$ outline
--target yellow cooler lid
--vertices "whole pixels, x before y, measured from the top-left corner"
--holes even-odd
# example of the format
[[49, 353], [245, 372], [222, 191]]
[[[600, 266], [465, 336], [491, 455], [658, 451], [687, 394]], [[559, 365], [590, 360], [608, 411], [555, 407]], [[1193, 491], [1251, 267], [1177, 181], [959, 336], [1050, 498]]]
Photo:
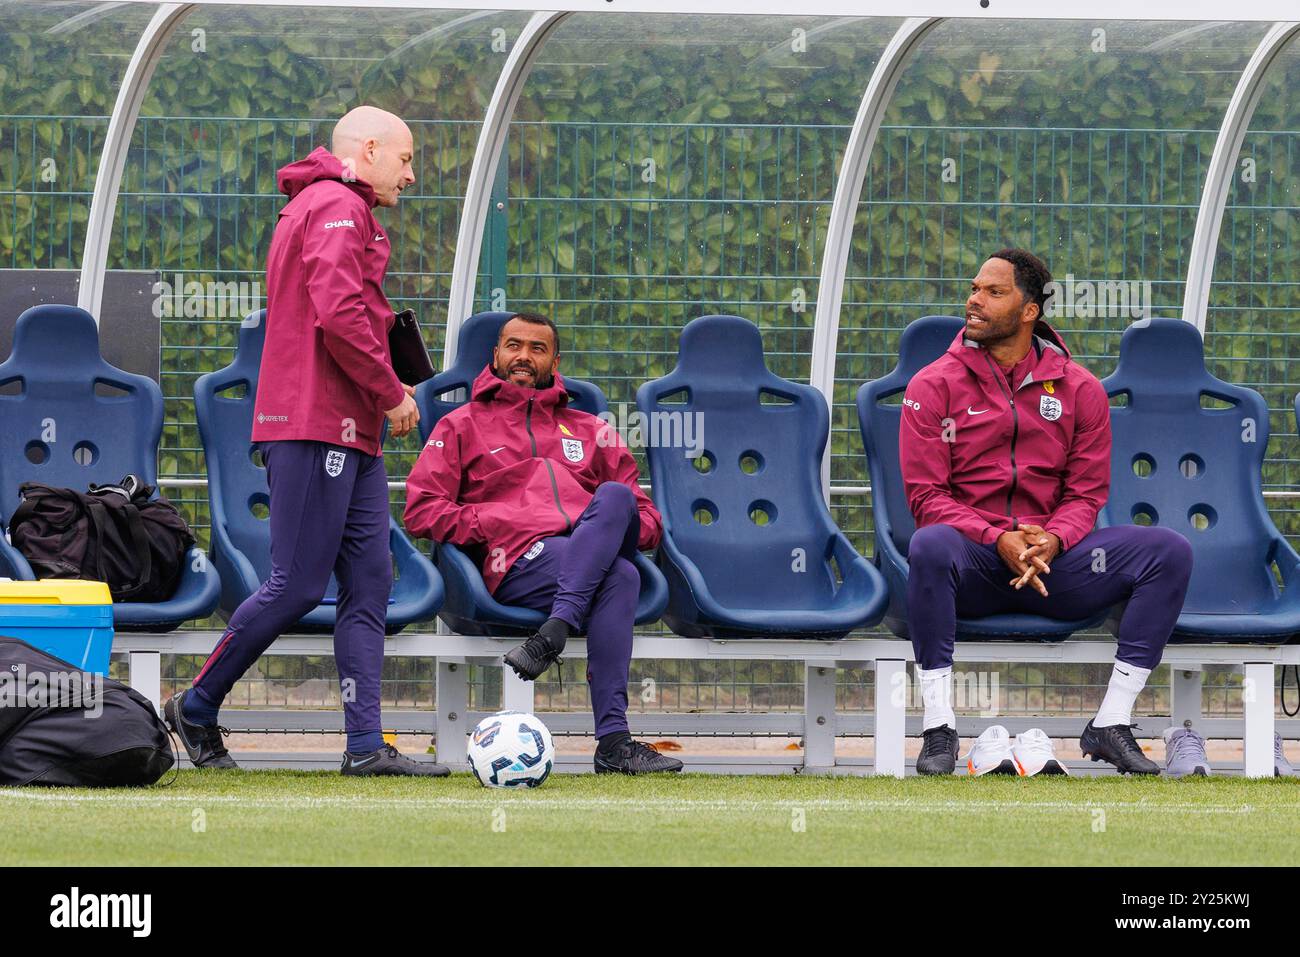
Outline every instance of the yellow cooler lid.
[[105, 582], [90, 581], [50, 579], [34, 581], [0, 581], [0, 604], [83, 605], [112, 605], [112, 599], [108, 586]]

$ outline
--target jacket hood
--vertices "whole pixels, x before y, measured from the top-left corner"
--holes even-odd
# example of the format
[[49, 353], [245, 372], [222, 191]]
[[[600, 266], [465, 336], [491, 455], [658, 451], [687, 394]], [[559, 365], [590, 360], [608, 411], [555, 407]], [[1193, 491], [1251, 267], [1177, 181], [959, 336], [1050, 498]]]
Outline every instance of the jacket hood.
[[359, 195], [372, 209], [376, 204], [376, 196], [371, 186], [354, 176], [347, 180], [344, 176], [346, 169], [342, 162], [324, 147], [318, 147], [304, 158], [281, 168], [277, 175], [277, 184], [279, 191], [291, 199], [312, 183], [323, 180], [335, 180], [343, 183]]
[[558, 372], [554, 373], [554, 381], [549, 387], [533, 389], [503, 380], [496, 375], [489, 362], [475, 379], [471, 392], [472, 400], [488, 402], [496, 398], [513, 404], [525, 402], [529, 396], [535, 395], [539, 404], [549, 407], [567, 406], [568, 396], [562, 376]]
[[[1037, 359], [1030, 365], [1030, 376], [1033, 381], [1060, 377], [1072, 357], [1060, 336], [1046, 321], [1040, 319], [1035, 322], [1032, 354], [1037, 353]], [[947, 351], [978, 374], [983, 375], [986, 370], [986, 363], [975, 359], [984, 348], [972, 340], [968, 340], [963, 329], [956, 336]]]

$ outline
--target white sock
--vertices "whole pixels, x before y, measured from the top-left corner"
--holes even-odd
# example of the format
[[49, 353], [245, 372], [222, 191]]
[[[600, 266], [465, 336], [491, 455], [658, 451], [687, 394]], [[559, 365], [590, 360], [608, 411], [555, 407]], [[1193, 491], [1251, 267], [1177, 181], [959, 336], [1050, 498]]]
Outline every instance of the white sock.
[[953, 689], [952, 666], [928, 670], [923, 669], [918, 666], [916, 670], [917, 677], [921, 684], [923, 708], [924, 708], [923, 731], [945, 725], [956, 730], [955, 714], [952, 707]]
[[1132, 711], [1137, 695], [1143, 690], [1151, 671], [1116, 659], [1105, 696], [1093, 723], [1098, 728], [1119, 725], [1129, 726], [1132, 722]]

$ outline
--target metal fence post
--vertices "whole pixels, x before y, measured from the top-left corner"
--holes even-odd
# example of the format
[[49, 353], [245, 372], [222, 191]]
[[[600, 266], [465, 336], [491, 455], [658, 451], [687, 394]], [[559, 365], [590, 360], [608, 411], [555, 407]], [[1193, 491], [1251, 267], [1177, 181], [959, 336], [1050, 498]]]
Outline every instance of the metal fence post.
[[804, 739], [804, 770], [829, 770], [835, 766], [836, 700], [836, 667], [808, 660], [805, 664], [805, 716]]
[[1202, 717], [1202, 700], [1203, 672], [1198, 666], [1193, 670], [1188, 665], [1180, 665], [1170, 668], [1171, 724], [1178, 726], [1189, 720], [1196, 724]]
[[1274, 715], [1274, 662], [1248, 662], [1243, 663], [1243, 704], [1244, 730], [1243, 734], [1244, 772], [1247, 777], [1272, 777], [1274, 772], [1273, 761]]
[[534, 696], [535, 682], [523, 680], [508, 666], [503, 664], [501, 668], [502, 680], [502, 710], [514, 711], [529, 714], [534, 712]]
[[467, 765], [468, 701], [468, 667], [464, 660], [439, 658], [437, 662], [436, 683], [436, 755], [438, 762], [462, 770]]
[[875, 664], [875, 750], [874, 774], [902, 778], [905, 770], [905, 759], [904, 755], [906, 707], [906, 662], [902, 659], [876, 659]]
[[156, 712], [161, 713], [161, 653], [152, 651], [137, 652], [132, 650], [129, 654], [129, 675], [128, 679], [130, 687], [145, 696], [152, 704]]

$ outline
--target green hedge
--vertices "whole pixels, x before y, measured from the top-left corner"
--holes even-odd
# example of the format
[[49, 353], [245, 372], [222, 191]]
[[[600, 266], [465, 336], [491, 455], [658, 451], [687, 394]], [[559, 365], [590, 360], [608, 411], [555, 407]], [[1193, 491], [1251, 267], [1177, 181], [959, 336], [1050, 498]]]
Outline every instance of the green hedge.
[[[590, 17], [562, 27], [525, 91], [510, 142], [503, 241], [485, 251], [481, 295], [503, 283], [509, 304], [547, 309], [563, 324], [570, 370], [597, 380], [615, 402], [631, 402], [636, 384], [671, 368], [680, 325], [706, 311], [735, 311], [761, 323], [777, 372], [806, 378], [822, 238], [839, 159], [866, 80], [894, 24], [808, 24], [807, 52], [790, 50], [792, 19], [734, 23], [637, 18], [629, 41], [609, 37], [610, 18]], [[887, 371], [899, 328], [921, 313], [959, 309], [968, 280], [987, 251], [1006, 243], [1033, 246], [1061, 275], [1153, 281], [1158, 311], [1177, 312], [1205, 166], [1227, 99], [1263, 27], [1235, 26], [1165, 42], [1183, 28], [1117, 24], [1014, 25], [962, 23], [939, 27], [901, 80], [873, 155], [855, 230], [841, 334], [834, 444], [836, 481], [866, 480], [849, 401], [856, 383]], [[333, 117], [357, 102], [371, 102], [411, 118], [417, 139], [418, 193], [384, 216], [394, 243], [389, 286], [440, 327], [464, 186], [484, 105], [505, 54], [499, 43], [517, 38], [523, 15], [489, 16], [382, 58], [457, 16], [203, 11], [188, 20], [156, 73], [133, 144], [110, 257], [110, 268], [153, 268], [197, 279], [260, 278], [276, 210], [275, 169], [323, 141]], [[0, 29], [0, 265], [48, 268], [77, 266], [93, 177], [120, 70], [146, 15], [129, 9], [62, 40], [46, 33], [61, 17], [38, 5], [16, 7]], [[1300, 305], [1300, 223], [1295, 215], [1296, 75], [1288, 60], [1255, 115], [1245, 154], [1256, 161], [1255, 183], [1235, 182], [1225, 223], [1207, 347], [1220, 375], [1261, 387], [1273, 408], [1286, 410], [1297, 387], [1289, 319]], [[228, 361], [236, 324], [211, 318], [165, 324], [163, 366], [169, 402], [163, 474], [203, 474], [188, 396], [193, 377]], [[1070, 343], [1100, 374], [1108, 370], [1124, 319], [1066, 323]], [[1266, 482], [1295, 485], [1293, 438], [1275, 440]], [[862, 548], [868, 521], [859, 507], [840, 512]], [[402, 475], [415, 446], [407, 442], [389, 469]], [[1107, 30], [1107, 51], [1093, 52], [1095, 28]], [[195, 27], [205, 29], [205, 53], [192, 52]], [[57, 181], [40, 178], [47, 156], [57, 164]], [[1277, 416], [1274, 432], [1294, 432], [1289, 417]], [[643, 181], [646, 157], [655, 161], [655, 182]]]

